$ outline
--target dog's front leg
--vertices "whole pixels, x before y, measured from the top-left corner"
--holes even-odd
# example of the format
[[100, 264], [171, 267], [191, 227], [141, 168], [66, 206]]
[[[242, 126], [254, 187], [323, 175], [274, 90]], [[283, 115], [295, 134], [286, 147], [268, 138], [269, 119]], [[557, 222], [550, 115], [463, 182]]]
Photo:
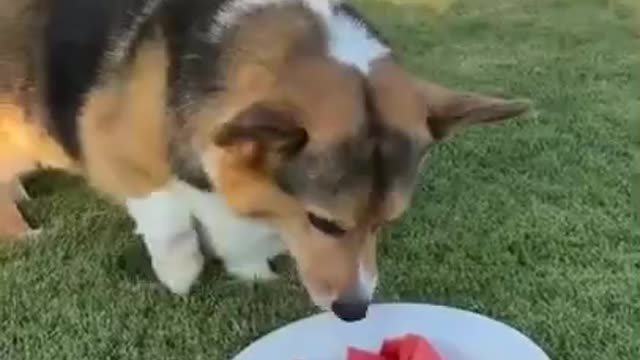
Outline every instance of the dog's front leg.
[[229, 273], [243, 280], [269, 280], [277, 277], [269, 265], [269, 260], [279, 254], [285, 251], [284, 245], [276, 231], [270, 226], [263, 222], [238, 215], [229, 208], [223, 198], [217, 194], [198, 190], [186, 184], [180, 184], [183, 199], [187, 200], [193, 213], [204, 229], [206, 245], [223, 261], [226, 269]]
[[187, 293], [201, 272], [204, 264], [204, 257], [200, 250], [196, 231], [192, 225], [191, 211], [189, 205], [177, 190], [175, 183], [172, 184], [161, 190], [155, 191], [143, 197], [131, 198], [126, 199], [127, 210], [136, 222], [136, 232], [142, 235], [152, 261], [152, 266], [158, 279], [174, 293], [183, 294]]

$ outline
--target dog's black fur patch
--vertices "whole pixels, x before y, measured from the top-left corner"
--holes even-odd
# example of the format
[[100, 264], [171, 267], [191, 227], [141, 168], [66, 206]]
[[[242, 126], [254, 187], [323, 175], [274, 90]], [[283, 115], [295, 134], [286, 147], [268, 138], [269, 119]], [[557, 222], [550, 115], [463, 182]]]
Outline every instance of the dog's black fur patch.
[[114, 17], [112, 0], [87, 1], [83, 0], [60, 0], [52, 2], [49, 20], [45, 28], [44, 41], [44, 62], [46, 77], [46, 103], [54, 132], [69, 155], [77, 158], [80, 154], [77, 120], [85, 95], [94, 84], [98, 75], [100, 63], [108, 46], [109, 27]]
[[[96, 85], [105, 59], [114, 41], [119, 41], [119, 37], [130, 30], [145, 6], [149, 4], [150, 0], [57, 0], [51, 2], [43, 36], [43, 45], [44, 49], [43, 62], [46, 86], [45, 91], [45, 104], [49, 112], [49, 123], [61, 144], [70, 156], [78, 159], [81, 154], [78, 132], [78, 117], [88, 91]], [[139, 39], [146, 33], [145, 23], [139, 25], [127, 46], [127, 50], [134, 48]]]
[[[211, 41], [209, 33], [211, 29], [215, 15], [229, 0], [171, 0], [163, 9], [161, 13], [161, 21], [168, 43], [168, 52], [170, 57], [168, 106], [175, 111], [175, 121], [173, 125], [177, 130], [184, 126], [184, 121], [192, 110], [190, 101], [200, 98], [208, 93], [219, 90], [216, 85], [216, 72], [220, 53], [219, 44]], [[179, 179], [203, 191], [214, 191], [213, 187], [202, 167], [195, 151], [178, 139], [172, 138], [169, 141], [172, 170]]]
[[216, 90], [215, 79], [215, 72], [220, 54], [219, 44], [211, 41], [209, 33], [211, 29], [215, 15], [229, 0], [172, 0], [165, 8], [163, 14], [165, 32], [168, 38], [169, 48], [169, 53], [171, 57], [169, 78], [171, 91], [170, 104], [180, 109], [184, 108], [186, 99], [197, 97], [205, 93]]

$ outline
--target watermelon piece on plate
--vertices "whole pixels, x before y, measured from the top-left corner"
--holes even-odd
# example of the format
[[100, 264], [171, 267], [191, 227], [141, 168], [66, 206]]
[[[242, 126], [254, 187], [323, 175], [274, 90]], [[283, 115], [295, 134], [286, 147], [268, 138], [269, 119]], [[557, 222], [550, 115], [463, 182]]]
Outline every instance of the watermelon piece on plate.
[[400, 360], [399, 355], [401, 349], [403, 345], [403, 338], [396, 338], [394, 339], [388, 339], [384, 341], [382, 347], [380, 351], [380, 355], [384, 357], [387, 360]]
[[384, 340], [379, 355], [371, 352], [358, 349], [351, 347], [348, 350], [347, 360], [444, 360], [427, 340], [423, 337], [413, 334], [409, 334], [402, 337]]
[[443, 360], [439, 354], [425, 338], [420, 336], [414, 335], [406, 335], [403, 346], [401, 350], [401, 356], [398, 360]]

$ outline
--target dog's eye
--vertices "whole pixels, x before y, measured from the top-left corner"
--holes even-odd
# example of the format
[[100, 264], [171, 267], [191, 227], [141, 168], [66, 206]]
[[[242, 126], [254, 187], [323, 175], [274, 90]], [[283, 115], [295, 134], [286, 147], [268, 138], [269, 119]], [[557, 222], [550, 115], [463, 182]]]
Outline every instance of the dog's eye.
[[334, 222], [324, 218], [318, 216], [312, 213], [306, 213], [310, 223], [317, 229], [329, 235], [337, 237], [344, 235], [347, 231]]

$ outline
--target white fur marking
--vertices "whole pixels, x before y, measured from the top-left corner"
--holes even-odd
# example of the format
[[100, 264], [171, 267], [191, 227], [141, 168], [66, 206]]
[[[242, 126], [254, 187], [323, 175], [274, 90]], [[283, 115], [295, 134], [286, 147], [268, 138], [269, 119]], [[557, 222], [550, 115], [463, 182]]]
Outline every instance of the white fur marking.
[[220, 195], [200, 191], [182, 182], [179, 186], [181, 197], [187, 201], [195, 217], [201, 222], [207, 233], [207, 240], [215, 252], [224, 262], [228, 271], [237, 277], [248, 280], [261, 279], [271, 279], [276, 276], [269, 268], [267, 261], [285, 250], [282, 242], [274, 229], [265, 223], [236, 215], [227, 205]]
[[389, 49], [382, 44], [379, 40], [375, 38], [355, 19], [349, 17], [343, 14], [335, 14], [328, 19], [328, 25], [330, 40], [330, 48], [331, 56], [341, 62], [354, 66], [364, 74], [368, 74], [370, 70], [370, 66], [371, 62], [389, 54]]
[[366, 270], [362, 264], [360, 264], [358, 274], [358, 295], [364, 297], [362, 298], [368, 301], [371, 301], [377, 285], [377, 277]]
[[159, 280], [175, 293], [183, 294], [187, 293], [201, 271], [204, 263], [204, 258], [199, 249], [196, 233], [191, 225], [191, 216], [189, 208], [171, 185], [165, 190], [154, 192], [143, 198], [129, 198], [126, 202], [129, 213], [136, 222], [136, 232], [142, 235], [152, 261], [152, 266]]

